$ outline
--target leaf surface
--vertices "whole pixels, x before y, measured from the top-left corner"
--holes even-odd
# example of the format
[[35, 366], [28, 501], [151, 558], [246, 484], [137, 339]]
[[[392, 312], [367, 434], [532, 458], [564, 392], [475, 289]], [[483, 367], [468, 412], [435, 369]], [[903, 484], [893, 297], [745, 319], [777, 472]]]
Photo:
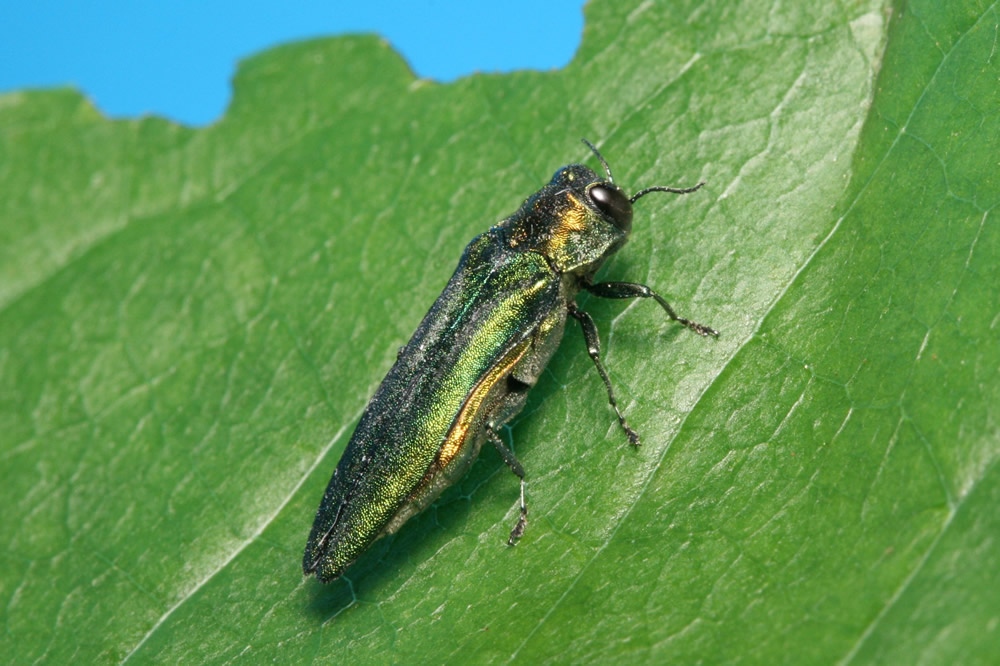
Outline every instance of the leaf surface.
[[[155, 118], [109, 122], [72, 90], [0, 96], [0, 234], [0, 457], [3, 467], [0, 576], [5, 630], [0, 649], [13, 662], [495, 663], [977, 663], [998, 653], [998, 454], [1000, 251], [995, 215], [1000, 189], [995, 137], [1000, 136], [996, 3], [848, 2], [796, 7], [766, 3], [595, 3], [588, 5], [582, 47], [565, 71], [470, 76], [448, 86], [414, 79], [399, 57], [375, 37], [349, 37], [287, 45], [242, 63], [231, 109], [220, 123], [196, 132]], [[628, 448], [575, 326], [507, 434], [528, 472], [530, 525], [517, 549], [503, 545], [517, 512], [517, 483], [494, 452], [486, 450], [467, 477], [395, 536], [381, 541], [338, 582], [326, 586], [301, 578], [300, 554], [324, 486], [366, 402], [448, 277], [468, 240], [511, 212], [562, 164], [591, 159], [579, 136], [598, 142], [624, 188], [709, 183], [695, 195], [644, 197], [637, 205], [632, 239], [602, 275], [652, 285], [682, 314], [723, 331], [716, 342], [672, 326], [655, 304], [579, 299], [601, 329], [605, 363], [643, 448]]]

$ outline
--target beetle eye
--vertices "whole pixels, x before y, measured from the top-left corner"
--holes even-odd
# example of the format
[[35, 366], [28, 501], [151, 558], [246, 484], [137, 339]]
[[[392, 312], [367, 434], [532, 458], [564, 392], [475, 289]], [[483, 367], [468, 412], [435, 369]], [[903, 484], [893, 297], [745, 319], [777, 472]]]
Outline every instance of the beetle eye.
[[623, 192], [616, 187], [598, 183], [589, 188], [589, 196], [599, 210], [623, 231], [627, 233], [631, 231], [632, 211], [632, 205]]

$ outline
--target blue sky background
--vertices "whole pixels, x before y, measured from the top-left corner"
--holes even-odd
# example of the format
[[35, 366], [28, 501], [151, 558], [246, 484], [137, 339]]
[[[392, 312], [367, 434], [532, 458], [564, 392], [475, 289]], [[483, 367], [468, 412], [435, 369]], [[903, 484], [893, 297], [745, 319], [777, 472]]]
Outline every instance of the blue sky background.
[[507, 71], [526, 68], [549, 69], [567, 65], [579, 45], [583, 25], [582, 0], [506, 0], [502, 2], [476, 2], [452, 0], [375, 0], [363, 3], [300, 1], [291, 2], [160, 0], [94, 0], [86, 3], [61, 0], [3, 0], [0, 16], [0, 91], [71, 85], [81, 90], [107, 115], [118, 118], [154, 113], [191, 125], [205, 125], [221, 117], [230, 99], [230, 82], [238, 60], [281, 43], [320, 36], [373, 31], [389, 40], [419, 76], [446, 82], [476, 71]]

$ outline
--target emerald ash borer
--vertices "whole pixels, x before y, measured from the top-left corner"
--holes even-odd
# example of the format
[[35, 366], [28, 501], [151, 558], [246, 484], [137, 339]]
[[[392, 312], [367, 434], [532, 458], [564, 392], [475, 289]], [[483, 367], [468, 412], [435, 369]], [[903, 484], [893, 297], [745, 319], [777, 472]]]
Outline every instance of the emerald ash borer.
[[607, 179], [579, 163], [562, 167], [514, 213], [473, 240], [465, 250], [454, 273], [370, 401], [327, 486], [305, 548], [303, 570], [325, 582], [338, 578], [378, 537], [393, 533], [468, 471], [485, 441], [489, 441], [520, 481], [520, 514], [507, 542], [513, 546], [525, 530], [528, 512], [524, 499], [524, 469], [497, 431], [523, 408], [528, 394], [560, 343], [568, 316], [579, 321], [588, 352], [607, 390], [609, 401], [631, 445], [639, 445], [639, 438], [618, 407], [607, 371], [601, 362], [598, 331], [591, 317], [574, 303], [579, 291], [611, 299], [653, 298], [672, 320], [703, 336], [718, 336], [716, 330], [678, 316], [666, 300], [646, 285], [626, 282], [594, 282], [594, 276], [606, 259], [625, 245], [631, 231], [634, 202], [652, 192], [687, 194], [701, 188], [646, 187], [629, 198], [613, 180], [611, 169], [594, 145], [584, 140], [603, 166]]

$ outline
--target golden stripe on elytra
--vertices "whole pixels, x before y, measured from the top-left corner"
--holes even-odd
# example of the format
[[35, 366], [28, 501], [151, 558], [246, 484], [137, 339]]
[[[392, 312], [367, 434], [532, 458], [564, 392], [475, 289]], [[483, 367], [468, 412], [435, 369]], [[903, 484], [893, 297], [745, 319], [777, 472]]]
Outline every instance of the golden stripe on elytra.
[[525, 354], [531, 341], [527, 339], [512, 349], [505, 359], [493, 367], [489, 371], [470, 393], [452, 428], [446, 437], [440, 450], [437, 461], [438, 468], [444, 468], [453, 460], [467, 440], [468, 430], [474, 418], [478, 413], [483, 401], [498, 380], [505, 376], [508, 372]]

